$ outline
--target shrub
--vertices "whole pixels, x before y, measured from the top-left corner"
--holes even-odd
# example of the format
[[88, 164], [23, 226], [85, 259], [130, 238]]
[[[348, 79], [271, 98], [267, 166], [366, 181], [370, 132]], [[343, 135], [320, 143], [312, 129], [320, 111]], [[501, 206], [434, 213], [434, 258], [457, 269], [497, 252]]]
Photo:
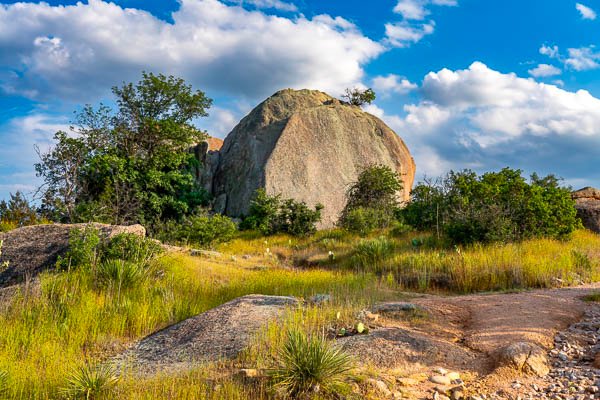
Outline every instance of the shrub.
[[374, 91], [370, 88], [362, 90], [355, 88], [353, 89], [346, 89], [345, 94], [342, 95], [342, 98], [346, 100], [349, 103], [356, 106], [361, 106], [365, 104], [370, 104], [376, 99], [376, 95]]
[[341, 350], [333, 347], [322, 337], [316, 336], [308, 336], [299, 330], [289, 330], [286, 340], [278, 355], [280, 364], [279, 368], [274, 371], [272, 376], [276, 387], [282, 391], [291, 398], [307, 397], [316, 394], [326, 395], [336, 393], [343, 385], [354, 365], [352, 358]]
[[378, 267], [381, 263], [383, 261], [391, 257], [394, 251], [394, 246], [392, 242], [382, 235], [381, 237], [370, 240], [361, 240], [356, 247], [352, 259], [356, 265], [363, 268]]
[[242, 229], [248, 229], [257, 230], [266, 235], [278, 233], [286, 233], [296, 236], [302, 236], [316, 232], [316, 225], [321, 219], [321, 211], [324, 207], [318, 203], [313, 211], [303, 202], [299, 202], [292, 199], [288, 199], [282, 200], [280, 195], [274, 196], [267, 195], [265, 189], [258, 189], [250, 205], [249, 214], [244, 220], [241, 226]]
[[349, 210], [344, 217], [341, 224], [343, 228], [351, 232], [354, 232], [364, 236], [377, 229], [389, 226], [393, 223], [391, 214], [385, 210], [381, 209], [365, 207], [359, 207], [355, 209]]
[[5, 370], [0, 370], [0, 396], [6, 395], [8, 391], [9, 387], [9, 377], [8, 372], [4, 371]]
[[36, 210], [29, 202], [23, 193], [18, 191], [14, 194], [10, 193], [10, 198], [8, 202], [4, 201], [4, 200], [0, 202], [0, 232], [24, 226], [34, 225], [41, 222], [41, 221]]
[[397, 173], [387, 166], [381, 165], [373, 165], [363, 170], [355, 183], [351, 185], [346, 194], [347, 202], [341, 216], [339, 224], [344, 228], [350, 231], [357, 232], [364, 235], [376, 229], [388, 228], [396, 222], [396, 211], [398, 207], [397, 194], [402, 188], [401, 180]]
[[237, 232], [237, 226], [230, 218], [219, 214], [211, 215], [204, 213], [186, 217], [181, 222], [172, 221], [163, 225], [158, 236], [162, 241], [186, 244], [193, 244], [201, 246], [208, 246], [229, 241], [234, 238]]
[[69, 246], [67, 252], [62, 256], [60, 256], [57, 262], [57, 268], [68, 270], [72, 268], [89, 267], [95, 266], [99, 259], [99, 247], [101, 243], [100, 232], [90, 224], [82, 229], [71, 229], [69, 236]]
[[139, 264], [145, 267], [162, 252], [161, 244], [154, 240], [130, 233], [124, 233], [113, 236], [101, 249], [101, 255], [103, 260], [118, 259], [125, 260]]
[[151, 271], [152, 270], [139, 263], [117, 259], [110, 259], [98, 265], [97, 271], [96, 272], [98, 281], [106, 286], [110, 286], [119, 290], [126, 289], [136, 286], [148, 278]]
[[405, 221], [417, 229], [430, 230], [445, 234], [452, 244], [465, 244], [477, 242], [501, 242], [516, 241], [536, 237], [545, 237], [561, 239], [567, 237], [580, 226], [569, 188], [561, 187], [557, 178], [551, 175], [541, 178], [532, 174], [529, 184], [522, 175], [522, 171], [506, 168], [498, 172], [487, 173], [480, 176], [471, 171], [451, 172], [443, 179], [421, 183], [413, 190], [410, 203], [402, 212]]
[[0, 220], [0, 232], [7, 232], [11, 230], [15, 229], [18, 227], [17, 223], [10, 221]]
[[113, 368], [107, 365], [92, 366], [87, 363], [81, 367], [73, 371], [62, 391], [65, 396], [69, 398], [92, 400], [98, 398], [102, 395], [110, 391], [118, 382], [118, 378]]

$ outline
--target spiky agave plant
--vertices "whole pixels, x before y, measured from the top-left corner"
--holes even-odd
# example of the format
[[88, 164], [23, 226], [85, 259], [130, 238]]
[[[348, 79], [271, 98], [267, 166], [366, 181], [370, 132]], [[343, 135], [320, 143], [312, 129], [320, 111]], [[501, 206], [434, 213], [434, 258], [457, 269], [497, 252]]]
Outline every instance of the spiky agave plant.
[[9, 382], [8, 383], [9, 377], [8, 372], [4, 371], [5, 370], [0, 370], [0, 396], [2, 396], [7, 395]]
[[103, 364], [97, 365], [93, 365], [86, 363], [73, 371], [69, 377], [65, 386], [61, 392], [68, 398], [92, 400], [98, 398], [100, 395], [109, 391], [115, 386], [118, 381], [118, 377], [114, 369], [109, 365]]
[[353, 358], [340, 349], [330, 344], [323, 336], [315, 335], [307, 335], [303, 332], [298, 330], [290, 330], [284, 343], [278, 354], [279, 367], [272, 372], [275, 387], [288, 397], [293, 398], [309, 397], [313, 394], [319, 393], [323, 395], [331, 394], [345, 386], [345, 381], [354, 367], [354, 362]]

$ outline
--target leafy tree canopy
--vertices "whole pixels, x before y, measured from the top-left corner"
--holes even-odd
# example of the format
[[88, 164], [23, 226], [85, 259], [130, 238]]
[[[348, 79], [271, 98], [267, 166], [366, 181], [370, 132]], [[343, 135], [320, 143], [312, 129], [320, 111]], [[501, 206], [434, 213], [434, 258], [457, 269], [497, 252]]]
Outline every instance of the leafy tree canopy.
[[60, 131], [55, 134], [56, 145], [47, 153], [40, 153], [40, 162], [35, 165], [38, 176], [45, 180], [42, 188], [42, 210], [53, 219], [72, 222], [93, 221], [112, 223], [144, 223], [152, 225], [156, 221], [177, 218], [190, 212], [207, 197], [196, 185], [190, 168], [195, 162], [189, 148], [207, 137], [191, 123], [196, 118], [206, 116], [212, 101], [202, 91], [195, 91], [181, 79], [170, 76], [143, 73], [141, 81], [136, 84], [128, 83], [112, 89], [115, 98], [116, 110], [102, 104], [97, 108], [87, 105], [76, 115], [75, 126], [70, 133]]
[[345, 94], [342, 95], [342, 98], [351, 104], [355, 106], [361, 106], [365, 104], [370, 104], [376, 99], [376, 95], [374, 91], [370, 88], [363, 90], [354, 88], [352, 89], [346, 89]]
[[543, 177], [533, 174], [528, 182], [522, 175], [522, 171], [505, 168], [501, 171], [486, 173], [480, 176], [472, 171], [451, 172], [444, 178], [422, 182], [412, 191], [410, 203], [402, 212], [406, 222], [418, 229], [437, 231], [446, 235], [452, 243], [459, 244], [478, 242], [501, 242], [516, 241], [534, 237], [564, 238], [580, 226], [569, 188], [561, 187], [559, 179], [552, 175]]

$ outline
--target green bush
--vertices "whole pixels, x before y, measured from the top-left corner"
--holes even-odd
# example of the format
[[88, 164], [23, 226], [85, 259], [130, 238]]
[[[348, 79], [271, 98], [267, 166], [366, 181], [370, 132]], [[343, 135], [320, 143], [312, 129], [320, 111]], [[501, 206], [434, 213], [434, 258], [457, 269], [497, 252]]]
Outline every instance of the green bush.
[[534, 173], [528, 183], [522, 175], [522, 171], [506, 168], [498, 172], [487, 173], [480, 176], [471, 171], [451, 172], [443, 179], [421, 183], [413, 190], [410, 203], [401, 213], [405, 221], [417, 229], [435, 231], [446, 236], [452, 244], [465, 244], [477, 242], [502, 242], [517, 241], [537, 237], [546, 237], [560, 239], [567, 237], [580, 226], [569, 188], [561, 187], [557, 178], [551, 175], [541, 178]]
[[93, 366], [86, 364], [85, 365], [73, 371], [67, 382], [66, 386], [62, 390], [62, 394], [71, 399], [80, 399], [91, 400], [96, 399], [112, 390], [118, 381], [118, 377], [112, 367], [104, 365]]
[[160, 244], [154, 240], [130, 233], [124, 233], [116, 235], [109, 239], [103, 239], [99, 230], [92, 225], [88, 225], [81, 229], [72, 229], [70, 233], [69, 246], [65, 254], [58, 259], [56, 268], [66, 270], [73, 268], [94, 268], [101, 262], [114, 259], [120, 259], [140, 264], [143, 267], [147, 267], [162, 251]]
[[292, 199], [288, 199], [282, 200], [280, 195], [274, 196], [269, 196], [264, 189], [258, 189], [251, 203], [249, 211], [249, 215], [245, 218], [240, 227], [244, 229], [257, 230], [266, 235], [271, 235], [277, 233], [285, 233], [296, 236], [301, 236], [310, 234], [316, 232], [316, 225], [321, 219], [321, 215], [322, 205], [317, 204], [314, 210], [309, 208], [304, 202], [299, 202]]
[[103, 260], [119, 259], [137, 263], [143, 266], [148, 266], [153, 259], [162, 252], [161, 244], [154, 240], [130, 233], [123, 233], [114, 236], [101, 248], [101, 256]]
[[0, 396], [2, 396], [6, 395], [9, 389], [9, 377], [8, 372], [4, 371], [5, 370], [0, 370]]
[[355, 265], [362, 268], [375, 268], [379, 267], [381, 263], [392, 256], [394, 252], [394, 244], [384, 236], [370, 240], [361, 240], [355, 248], [352, 260]]
[[344, 387], [346, 380], [354, 366], [353, 359], [339, 348], [332, 347], [324, 338], [316, 335], [308, 336], [299, 330], [290, 330], [287, 335], [287, 339], [278, 354], [280, 365], [272, 374], [276, 387], [284, 393], [288, 398], [308, 398], [312, 395], [334, 395]]
[[395, 224], [398, 205], [397, 194], [402, 188], [402, 184], [398, 174], [388, 167], [383, 165], [373, 165], [363, 170], [355, 183], [351, 185], [347, 193], [347, 202], [338, 224], [345, 229], [365, 235], [376, 229], [388, 228]]
[[205, 213], [186, 217], [179, 222], [171, 221], [163, 225], [157, 236], [162, 242], [203, 246], [208, 246], [229, 241], [234, 238], [237, 232], [237, 226], [230, 218], [219, 214], [209, 215]]
[[69, 246], [67, 252], [62, 256], [60, 256], [56, 264], [58, 269], [69, 270], [73, 268], [88, 267], [95, 266], [99, 260], [99, 255], [101, 240], [99, 230], [90, 225], [82, 229], [71, 229], [69, 236]]
[[136, 262], [128, 261], [117, 259], [110, 259], [98, 265], [96, 273], [98, 282], [106, 286], [109, 286], [118, 290], [131, 288], [138, 285], [148, 278], [152, 270], [148, 267]]

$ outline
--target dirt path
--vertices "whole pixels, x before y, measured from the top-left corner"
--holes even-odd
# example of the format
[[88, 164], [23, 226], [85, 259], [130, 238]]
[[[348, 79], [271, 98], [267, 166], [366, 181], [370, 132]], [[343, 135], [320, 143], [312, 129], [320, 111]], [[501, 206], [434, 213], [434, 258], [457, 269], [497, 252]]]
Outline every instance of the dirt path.
[[[458, 371], [465, 385], [463, 392], [466, 398], [510, 399], [531, 398], [523, 395], [523, 388], [546, 387], [549, 381], [535, 376], [523, 376], [517, 371], [498, 367], [498, 351], [517, 342], [528, 342], [540, 346], [545, 353], [555, 348], [555, 335], [578, 323], [591, 306], [582, 300], [583, 296], [600, 289], [600, 284], [579, 287], [511, 293], [486, 294], [462, 296], [425, 296], [414, 298], [410, 303], [424, 308], [426, 316], [422, 318], [407, 318], [406, 313], [384, 312], [375, 324], [375, 328], [371, 334], [363, 337], [354, 337], [342, 342], [347, 349], [385, 370], [400, 370], [402, 378], [391, 379], [399, 383], [393, 388], [399, 388], [406, 398], [433, 399], [445, 399], [443, 390], [433, 396], [439, 385], [430, 381], [442, 370]], [[384, 303], [391, 309], [404, 303]], [[381, 375], [389, 383], [390, 377]], [[453, 389], [454, 384], [446, 388]]]

